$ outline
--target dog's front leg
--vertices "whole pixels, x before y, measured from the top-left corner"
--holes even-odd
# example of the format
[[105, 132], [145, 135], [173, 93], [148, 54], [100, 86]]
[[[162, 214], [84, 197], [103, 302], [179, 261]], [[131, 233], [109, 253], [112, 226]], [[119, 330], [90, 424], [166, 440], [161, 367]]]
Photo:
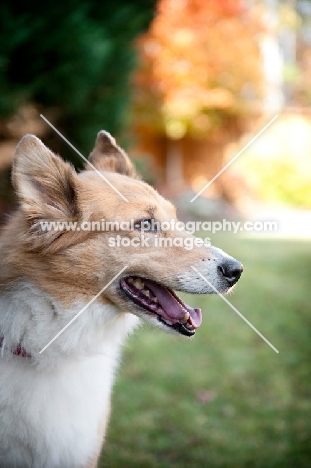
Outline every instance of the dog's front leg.
[[99, 459], [101, 454], [102, 448], [104, 441], [109, 420], [111, 409], [110, 399], [105, 408], [98, 432], [99, 441], [98, 442], [98, 449], [96, 454], [92, 458], [90, 462], [87, 466], [86, 468], [97, 468]]

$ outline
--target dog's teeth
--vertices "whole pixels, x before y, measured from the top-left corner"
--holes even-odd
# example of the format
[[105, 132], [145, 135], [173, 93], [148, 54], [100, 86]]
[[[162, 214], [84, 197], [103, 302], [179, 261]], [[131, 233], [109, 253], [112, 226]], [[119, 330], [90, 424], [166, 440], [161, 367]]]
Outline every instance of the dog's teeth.
[[186, 324], [188, 321], [190, 317], [190, 313], [188, 312], [186, 312], [183, 318], [184, 319], [179, 320], [182, 322], [180, 323]]
[[195, 328], [189, 323], [185, 323], [185, 327], [190, 330], [193, 330]]
[[140, 279], [136, 279], [134, 282], [134, 284], [136, 288], [141, 290], [144, 289], [144, 285]]
[[134, 282], [133, 278], [131, 277], [130, 276], [127, 280], [127, 282], [133, 284]]
[[152, 300], [153, 302], [157, 303], [158, 301], [157, 297], [153, 297]]
[[145, 290], [143, 291], [144, 295], [146, 295], [148, 298], [150, 295], [150, 291], [149, 290]]

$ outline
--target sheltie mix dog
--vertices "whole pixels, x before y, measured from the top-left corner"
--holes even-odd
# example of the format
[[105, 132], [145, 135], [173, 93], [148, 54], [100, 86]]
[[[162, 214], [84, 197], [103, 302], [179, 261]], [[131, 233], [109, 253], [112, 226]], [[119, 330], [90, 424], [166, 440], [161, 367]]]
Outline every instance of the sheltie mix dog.
[[[199, 294], [225, 293], [236, 283], [242, 273], [242, 265], [219, 249], [205, 245], [189, 250], [173, 245], [166, 248], [156, 248], [155, 236], [177, 237], [192, 237], [185, 231], [156, 231], [150, 221], [164, 222], [176, 219], [175, 208], [150, 186], [139, 179], [129, 158], [108, 133], [101, 130], [89, 159], [92, 166], [77, 174], [73, 167], [54, 154], [34, 135], [26, 135], [17, 146], [12, 171], [13, 184], [19, 199], [19, 208], [3, 230], [0, 240], [1, 261], [0, 280], [0, 468], [96, 468], [109, 417], [111, 391], [120, 356], [120, 349], [127, 335], [143, 320], [166, 331], [187, 336], [192, 336], [201, 323], [201, 311], [184, 303], [173, 290]], [[141, 237], [143, 229], [150, 246], [109, 248], [111, 232], [42, 230], [42, 221], [75, 222], [103, 220], [111, 221], [135, 220], [134, 229], [117, 233], [132, 239]], [[71, 320], [70, 325], [44, 351], [40, 352]], [[129, 201], [124, 201], [111, 185]], [[97, 172], [101, 173], [110, 184], [105, 182]], [[85, 311], [75, 318], [84, 307]]]

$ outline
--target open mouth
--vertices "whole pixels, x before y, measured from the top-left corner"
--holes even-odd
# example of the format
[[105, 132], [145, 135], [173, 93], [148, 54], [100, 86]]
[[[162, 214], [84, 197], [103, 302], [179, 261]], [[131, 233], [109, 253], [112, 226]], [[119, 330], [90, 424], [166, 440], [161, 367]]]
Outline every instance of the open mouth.
[[201, 310], [197, 308], [193, 308], [186, 304], [170, 289], [151, 280], [133, 276], [121, 278], [120, 284], [122, 289], [130, 300], [137, 305], [156, 317], [161, 322], [183, 335], [190, 336], [194, 335], [195, 331], [202, 323], [202, 317]]

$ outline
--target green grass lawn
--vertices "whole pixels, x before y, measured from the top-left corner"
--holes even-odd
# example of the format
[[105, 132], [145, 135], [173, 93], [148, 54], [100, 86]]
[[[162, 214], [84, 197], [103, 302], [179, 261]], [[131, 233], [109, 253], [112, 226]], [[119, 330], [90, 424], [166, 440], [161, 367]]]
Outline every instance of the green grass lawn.
[[217, 245], [244, 263], [245, 270], [236, 290], [228, 299], [279, 351], [278, 355], [218, 296], [185, 296], [187, 302], [203, 308], [203, 324], [193, 339], [172, 336], [146, 326], [140, 330], [128, 341], [114, 391], [112, 416], [100, 467], [148, 468], [255, 467], [270, 468], [274, 467], [299, 468], [311, 466], [311, 300], [311, 243], [301, 241], [240, 239], [235, 236], [218, 238]]

